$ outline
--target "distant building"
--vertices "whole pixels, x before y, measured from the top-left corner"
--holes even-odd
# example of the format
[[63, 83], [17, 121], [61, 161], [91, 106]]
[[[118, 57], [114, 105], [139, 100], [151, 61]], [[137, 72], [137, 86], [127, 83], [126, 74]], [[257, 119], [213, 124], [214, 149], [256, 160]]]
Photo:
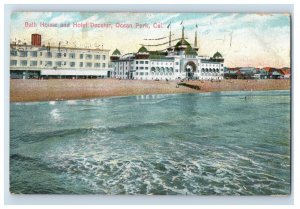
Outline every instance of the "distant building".
[[225, 68], [224, 73], [224, 78], [237, 79], [289, 79], [290, 77], [290, 68], [285, 67], [280, 69], [268, 67], [261, 68], [247, 67], [236, 67], [234, 68]]
[[186, 79], [215, 80], [222, 80], [224, 76], [224, 60], [221, 54], [217, 52], [211, 57], [198, 56], [197, 50], [198, 52], [197, 39], [197, 33], [195, 33], [195, 41], [193, 47], [184, 37], [184, 28], [182, 28], [182, 35], [180, 40], [173, 46], [171, 46], [171, 31], [169, 37], [169, 47], [164, 51], [148, 51], [146, 47], [142, 46], [137, 53], [132, 53], [121, 55], [120, 51], [117, 49], [112, 53], [111, 60], [113, 69], [112, 76], [116, 78], [125, 79], [155, 80], [165, 80]]
[[15, 42], [10, 44], [10, 72], [11, 78], [69, 78], [99, 78], [110, 77], [111, 70], [109, 67], [109, 50], [103, 49], [75, 48], [77, 47], [60, 46], [60, 42], [58, 46], [42, 45], [42, 36], [38, 34], [32, 34], [31, 41], [31, 45], [27, 45], [26, 43], [17, 43]]

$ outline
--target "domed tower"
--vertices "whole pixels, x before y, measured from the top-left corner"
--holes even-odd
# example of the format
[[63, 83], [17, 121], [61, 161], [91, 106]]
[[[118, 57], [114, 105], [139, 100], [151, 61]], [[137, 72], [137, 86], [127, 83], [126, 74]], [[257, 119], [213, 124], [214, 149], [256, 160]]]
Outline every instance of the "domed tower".
[[176, 43], [178, 44], [175, 45], [175, 50], [177, 51], [179, 55], [184, 55], [184, 51], [187, 47], [187, 45], [191, 45], [184, 39], [184, 27], [182, 27], [182, 36], [180, 41]]
[[213, 56], [213, 60], [219, 62], [224, 62], [224, 58], [222, 57], [221, 53], [217, 51]]
[[197, 51], [194, 50], [194, 49], [189, 42], [184, 39], [185, 40], [182, 40], [178, 41], [176, 45], [175, 46], [175, 51], [178, 53], [176, 54], [183, 55], [195, 55], [195, 56], [197, 55]]
[[147, 48], [143, 46], [141, 47], [140, 48], [137, 53], [135, 57], [137, 59], [148, 59], [149, 57], [149, 53], [147, 49], [145, 49]]
[[112, 56], [110, 56], [110, 60], [112, 61], [116, 61], [120, 59], [121, 54], [119, 50], [117, 49], [116, 48], [112, 54]]

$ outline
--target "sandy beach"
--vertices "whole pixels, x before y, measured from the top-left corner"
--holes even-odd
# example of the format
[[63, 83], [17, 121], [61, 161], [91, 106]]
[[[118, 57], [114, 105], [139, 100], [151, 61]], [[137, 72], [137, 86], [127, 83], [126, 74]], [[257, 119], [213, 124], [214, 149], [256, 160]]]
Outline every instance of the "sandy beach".
[[211, 92], [222, 91], [271, 90], [286, 90], [290, 89], [290, 80], [222, 80], [221, 82], [213, 81], [192, 81], [184, 82], [190, 85], [198, 86], [201, 90], [197, 90], [183, 86], [176, 87], [179, 81], [153, 81], [131, 80], [103, 79], [82, 79], [72, 80], [68, 79], [36, 80], [32, 79], [24, 80], [12, 79], [10, 82], [10, 102], [22, 102], [45, 101], [62, 100], [83, 99], [107, 97], [118, 96], [124, 96], [150, 94], [162, 94], [185, 93], [192, 93]]

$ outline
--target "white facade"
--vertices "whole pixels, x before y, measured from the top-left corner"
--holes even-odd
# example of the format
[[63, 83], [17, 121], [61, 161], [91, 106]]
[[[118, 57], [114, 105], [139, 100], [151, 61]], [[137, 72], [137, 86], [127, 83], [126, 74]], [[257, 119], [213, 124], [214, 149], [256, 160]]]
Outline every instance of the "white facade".
[[23, 74], [23, 78], [26, 78], [31, 75], [47, 77], [48, 75], [73, 76], [81, 75], [84, 76], [108, 76], [108, 71], [110, 71], [109, 64], [109, 50], [101, 49], [93, 49], [79, 48], [65, 47], [35, 46], [31, 46], [11, 44], [10, 51], [10, 67], [11, 75]]
[[220, 80], [224, 78], [224, 60], [221, 54], [217, 51], [212, 57], [198, 56], [197, 37], [197, 32], [195, 32], [195, 40], [193, 48], [190, 43], [185, 40], [184, 35], [184, 28], [183, 26], [181, 39], [174, 46], [170, 46], [172, 42], [171, 37], [171, 30], [169, 36], [169, 46], [166, 50], [158, 51], [148, 51], [143, 45], [137, 53], [133, 53], [122, 56], [119, 50], [117, 49], [112, 53], [111, 60], [113, 69], [112, 76], [121, 79], [159, 80], [195, 79], [204, 80]]
[[224, 67], [223, 62], [214, 61], [209, 59], [205, 59], [201, 57], [197, 56], [192, 57], [190, 56], [187, 57], [183, 55], [184, 56], [178, 56], [168, 57], [165, 59], [137, 59], [133, 57], [131, 59], [127, 57], [123, 59], [122, 57], [118, 60], [112, 62], [113, 71], [112, 76], [117, 78], [126, 79], [154, 80], [167, 80], [186, 79], [190, 78], [204, 80], [219, 80], [223, 79], [224, 73]]

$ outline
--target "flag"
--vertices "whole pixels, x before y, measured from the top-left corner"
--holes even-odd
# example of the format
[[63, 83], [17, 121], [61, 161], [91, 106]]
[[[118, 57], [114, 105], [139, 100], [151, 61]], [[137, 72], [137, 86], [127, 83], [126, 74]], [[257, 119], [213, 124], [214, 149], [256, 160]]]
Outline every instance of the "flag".
[[196, 28], [198, 28], [198, 25], [196, 23]]
[[167, 27], [168, 28], [170, 28], [171, 23], [171, 21]]
[[183, 23], [183, 19], [182, 22], [179, 24], [182, 25]]

